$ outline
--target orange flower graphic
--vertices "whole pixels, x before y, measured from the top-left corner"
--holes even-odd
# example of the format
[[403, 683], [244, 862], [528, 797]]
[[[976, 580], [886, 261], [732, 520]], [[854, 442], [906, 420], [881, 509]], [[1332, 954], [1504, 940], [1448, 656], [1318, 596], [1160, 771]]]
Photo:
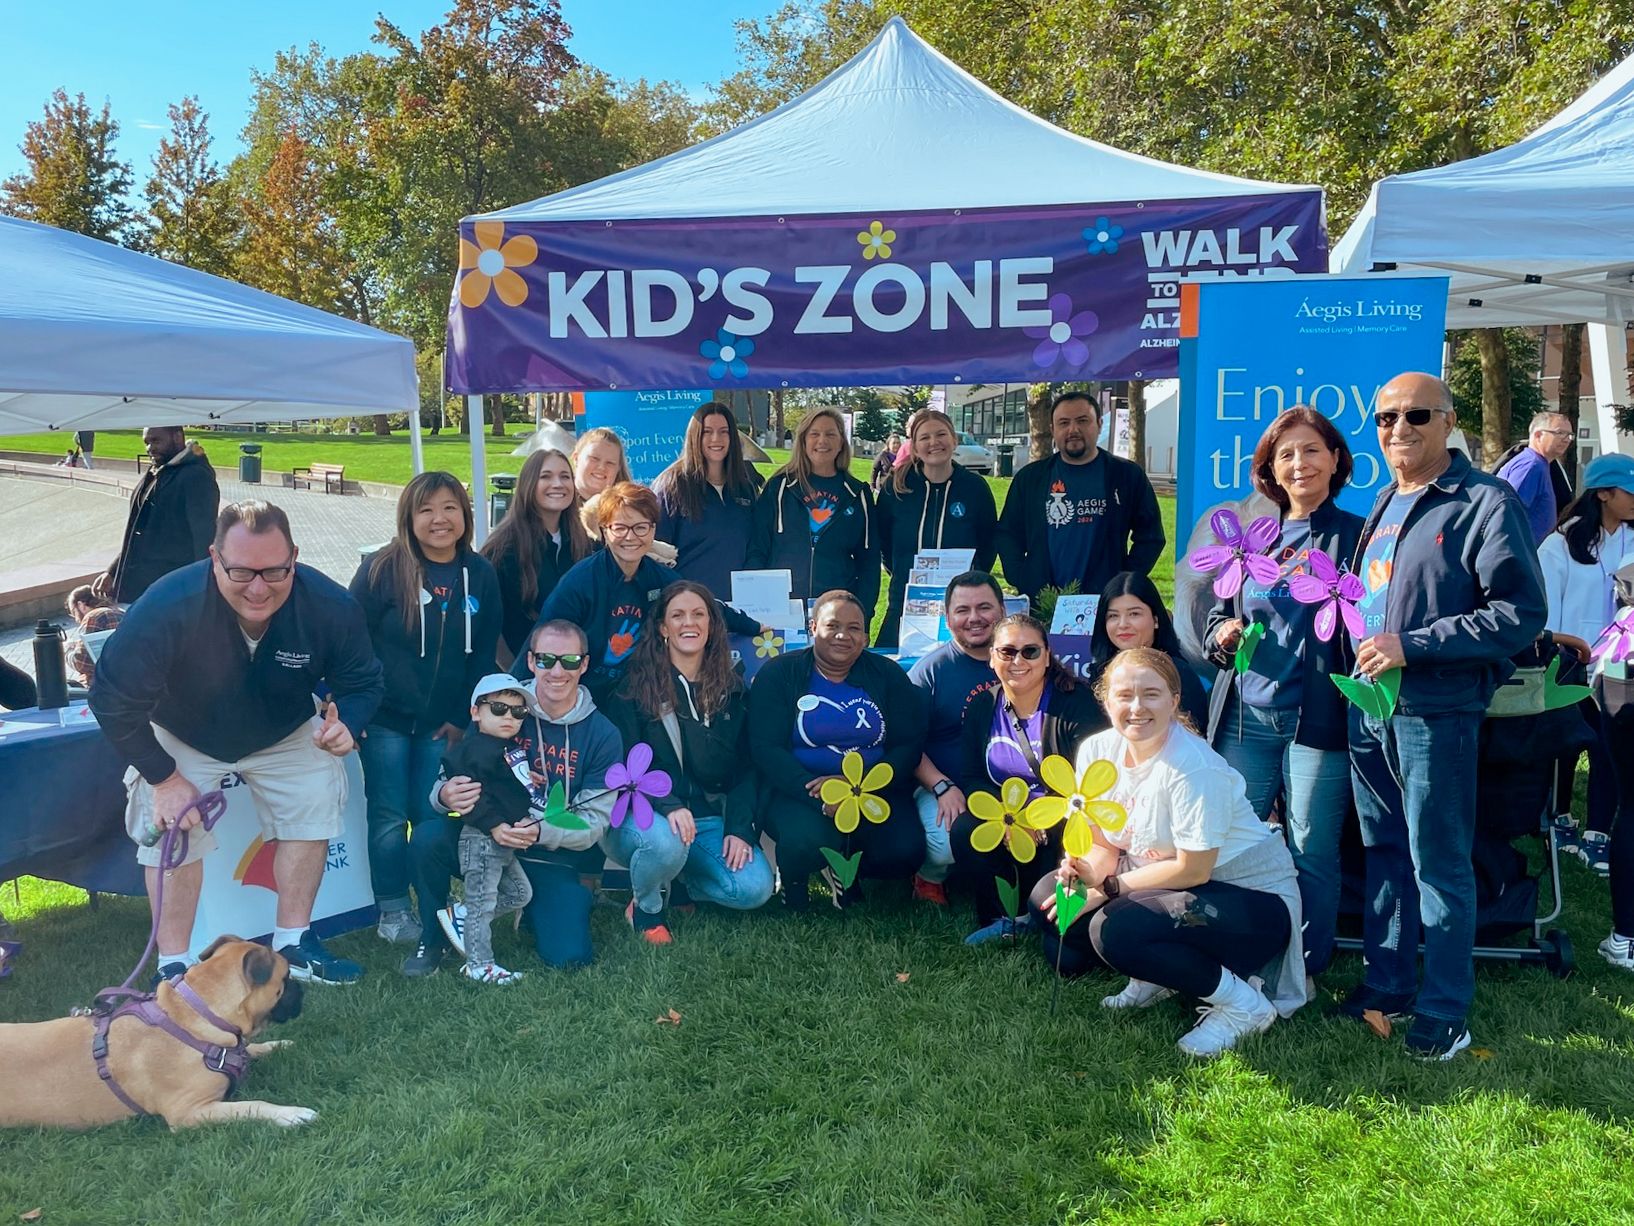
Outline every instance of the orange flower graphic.
[[538, 256], [536, 241], [529, 235], [516, 235], [504, 241], [504, 223], [496, 221], [481, 221], [474, 224], [475, 244], [462, 237], [460, 241], [460, 278], [458, 292], [461, 304], [467, 308], [477, 308], [485, 302], [492, 288], [503, 304], [510, 307], [520, 306], [528, 296], [528, 285], [514, 269], [530, 265]]

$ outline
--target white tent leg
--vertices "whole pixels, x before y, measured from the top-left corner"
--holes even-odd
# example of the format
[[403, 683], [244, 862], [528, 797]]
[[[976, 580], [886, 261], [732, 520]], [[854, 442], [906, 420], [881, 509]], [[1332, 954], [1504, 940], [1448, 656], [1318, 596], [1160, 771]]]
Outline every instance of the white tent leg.
[[1634, 454], [1634, 437], [1617, 433], [1612, 405], [1630, 402], [1627, 336], [1624, 327], [1589, 322], [1587, 327], [1591, 359], [1591, 372], [1596, 400], [1597, 424], [1601, 454]]
[[480, 396], [467, 396], [467, 422], [469, 431], [472, 474], [471, 489], [475, 521], [474, 528], [474, 540], [477, 545], [484, 543], [488, 535], [487, 484], [484, 444], [485, 420], [484, 397]]
[[408, 413], [411, 453], [411, 464], [414, 475], [419, 475], [425, 471], [424, 455], [419, 411], [417, 406]]

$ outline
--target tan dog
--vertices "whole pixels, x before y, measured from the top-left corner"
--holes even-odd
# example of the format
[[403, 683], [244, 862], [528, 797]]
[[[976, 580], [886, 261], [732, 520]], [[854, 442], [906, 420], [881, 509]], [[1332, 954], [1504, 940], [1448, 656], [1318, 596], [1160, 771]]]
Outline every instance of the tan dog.
[[[0, 1125], [83, 1128], [131, 1119], [131, 1113], [99, 1077], [92, 1051], [95, 1024], [91, 1017], [74, 1017], [44, 1022], [0, 1026]], [[164, 1118], [172, 1129], [237, 1120], [262, 1120], [289, 1127], [315, 1120], [316, 1111], [258, 1101], [225, 1101], [227, 1077], [206, 1067], [200, 1053], [158, 1027], [129, 1016], [116, 1018], [108, 1029], [108, 1067], [124, 1091], [147, 1112]], [[183, 980], [217, 1017], [237, 1027], [246, 1039], [260, 1032], [269, 1021], [285, 1021], [299, 1014], [301, 983], [290, 980], [287, 960], [263, 946], [226, 935], [213, 943], [186, 973]], [[157, 1004], [181, 1029], [208, 1043], [232, 1047], [237, 1038], [201, 1017], [167, 980], [157, 990]], [[248, 1043], [251, 1059], [290, 1044], [286, 1042]]]

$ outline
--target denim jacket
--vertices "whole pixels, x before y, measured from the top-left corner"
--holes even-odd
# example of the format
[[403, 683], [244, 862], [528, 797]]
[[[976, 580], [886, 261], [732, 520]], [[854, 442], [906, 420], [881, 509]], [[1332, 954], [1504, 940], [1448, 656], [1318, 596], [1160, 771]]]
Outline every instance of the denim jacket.
[[[1544, 628], [1547, 610], [1543, 581], [1524, 507], [1506, 483], [1475, 468], [1464, 453], [1453, 450], [1449, 467], [1425, 489], [1403, 522], [1393, 559], [1383, 632], [1400, 635], [1405, 661], [1398, 710], [1420, 716], [1484, 710], [1496, 689], [1514, 671], [1510, 659], [1528, 647]], [[1364, 527], [1350, 567], [1359, 571], [1366, 543], [1397, 488], [1395, 482], [1381, 490]]]

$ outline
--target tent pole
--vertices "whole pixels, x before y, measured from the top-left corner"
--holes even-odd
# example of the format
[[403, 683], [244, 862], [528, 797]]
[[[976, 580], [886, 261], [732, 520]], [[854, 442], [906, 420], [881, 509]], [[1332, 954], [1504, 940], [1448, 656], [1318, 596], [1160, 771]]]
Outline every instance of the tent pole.
[[1628, 337], [1624, 327], [1590, 322], [1587, 327], [1591, 358], [1591, 372], [1596, 402], [1596, 413], [1600, 453], [1605, 454], [1634, 452], [1627, 438], [1618, 434], [1613, 406], [1624, 398], [1624, 391], [1629, 385], [1627, 349]]
[[485, 418], [484, 397], [479, 395], [466, 397], [466, 411], [469, 434], [472, 477], [471, 490], [474, 513], [474, 541], [479, 546], [486, 541], [488, 533], [488, 503], [486, 487], [487, 483], [484, 444]]
[[425, 472], [425, 466], [419, 408], [416, 404], [408, 413], [412, 470], [415, 476]]

